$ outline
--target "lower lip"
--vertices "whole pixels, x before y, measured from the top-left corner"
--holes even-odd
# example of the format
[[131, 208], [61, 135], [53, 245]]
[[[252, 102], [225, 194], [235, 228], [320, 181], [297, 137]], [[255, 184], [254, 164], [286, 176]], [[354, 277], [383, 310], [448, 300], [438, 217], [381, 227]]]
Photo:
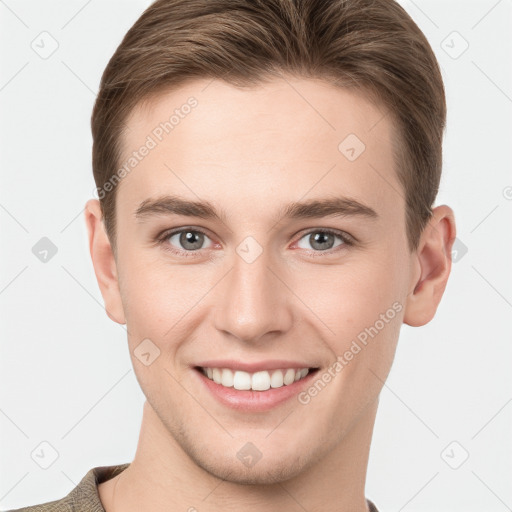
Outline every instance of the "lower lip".
[[310, 381], [319, 370], [312, 371], [305, 377], [288, 385], [284, 385], [279, 388], [271, 388], [265, 391], [241, 390], [237, 390], [233, 387], [226, 387], [216, 383], [205, 376], [201, 370], [193, 369], [207, 388], [220, 403], [234, 409], [249, 412], [260, 412], [267, 411], [283, 403], [298, 394]]

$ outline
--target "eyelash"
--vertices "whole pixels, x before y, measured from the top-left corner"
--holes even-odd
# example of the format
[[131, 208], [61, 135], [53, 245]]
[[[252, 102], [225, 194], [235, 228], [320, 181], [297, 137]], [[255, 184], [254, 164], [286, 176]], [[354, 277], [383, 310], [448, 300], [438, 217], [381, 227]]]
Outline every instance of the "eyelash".
[[[300, 240], [306, 236], [313, 233], [331, 234], [340, 238], [343, 243], [335, 248], [324, 251], [312, 251], [312, 257], [321, 257], [325, 255], [329, 255], [337, 252], [340, 248], [354, 246], [356, 241], [354, 237], [344, 232], [327, 228], [320, 229], [316, 228], [303, 233], [298, 240]], [[166, 243], [170, 237], [176, 234], [189, 231], [195, 233], [200, 233], [208, 237], [206, 232], [198, 228], [187, 227], [169, 231], [165, 231], [156, 237], [156, 243], [164, 248], [165, 250], [177, 255], [187, 257], [196, 257], [201, 250], [189, 251], [181, 250], [172, 248]]]

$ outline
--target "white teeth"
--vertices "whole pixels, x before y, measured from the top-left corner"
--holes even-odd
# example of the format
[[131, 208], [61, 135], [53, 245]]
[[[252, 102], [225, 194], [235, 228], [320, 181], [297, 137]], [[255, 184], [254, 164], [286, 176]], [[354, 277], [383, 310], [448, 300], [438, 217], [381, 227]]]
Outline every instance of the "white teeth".
[[251, 376], [249, 373], [242, 371], [236, 371], [234, 375], [233, 387], [238, 390], [251, 390]]
[[252, 374], [252, 387], [251, 385], [252, 390], [263, 391], [270, 389], [270, 376], [268, 371], [260, 371]]
[[265, 391], [271, 388], [277, 388], [288, 385], [305, 377], [309, 372], [308, 368], [297, 369], [287, 368], [289, 369], [266, 371], [259, 371], [252, 374], [244, 371], [236, 371], [226, 368], [202, 368], [202, 373], [211, 380], [226, 387], [233, 387], [238, 390], [244, 390]]
[[222, 377], [221, 384], [226, 387], [232, 387], [233, 385], [233, 372], [229, 369], [222, 369]]
[[287, 385], [288, 385], [294, 382], [295, 378], [295, 370], [291, 369], [287, 369], [287, 370], [284, 376], [284, 384]]
[[[215, 383], [220, 384], [221, 384], [222, 377], [222, 373], [220, 369], [216, 368], [214, 368], [212, 373], [213, 373], [212, 377]], [[210, 378], [208, 375], [207, 376]]]
[[277, 388], [282, 387], [284, 383], [283, 373], [281, 370], [278, 370], [274, 371], [270, 379], [270, 386], [273, 388]]

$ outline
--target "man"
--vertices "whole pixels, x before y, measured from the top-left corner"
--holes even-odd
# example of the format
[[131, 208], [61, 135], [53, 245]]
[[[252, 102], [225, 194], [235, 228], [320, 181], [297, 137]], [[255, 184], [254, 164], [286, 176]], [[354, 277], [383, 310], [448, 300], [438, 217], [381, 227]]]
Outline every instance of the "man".
[[375, 505], [365, 497], [365, 477], [379, 394], [390, 370], [402, 323], [419, 327], [433, 319], [449, 277], [455, 229], [454, 213], [447, 205], [433, 207], [441, 174], [442, 139], [446, 113], [443, 84], [436, 60], [427, 40], [405, 11], [392, 0], [158, 0], [150, 6], [126, 35], [104, 72], [92, 118], [94, 175], [100, 200], [88, 200], [85, 214], [94, 269], [109, 318], [127, 326], [129, 348], [136, 375], [146, 398], [137, 453], [130, 464], [93, 468], [66, 498], [23, 510], [168, 511], [376, 511]]

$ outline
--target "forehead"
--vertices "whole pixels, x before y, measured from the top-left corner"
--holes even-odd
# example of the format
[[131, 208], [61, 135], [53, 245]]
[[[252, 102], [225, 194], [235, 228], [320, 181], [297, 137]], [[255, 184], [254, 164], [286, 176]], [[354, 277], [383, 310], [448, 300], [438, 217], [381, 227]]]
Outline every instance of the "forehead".
[[227, 205], [248, 210], [248, 199], [277, 210], [285, 202], [295, 201], [307, 195], [309, 199], [338, 194], [360, 200], [376, 209], [404, 205], [396, 174], [393, 150], [394, 132], [391, 118], [383, 108], [370, 101], [363, 93], [336, 87], [320, 80], [288, 78], [275, 80], [249, 88], [239, 88], [219, 80], [197, 80], [186, 83], [171, 91], [162, 92], [136, 107], [127, 119], [123, 142], [122, 165], [132, 160], [118, 193], [132, 214], [144, 200], [167, 193], [195, 199], [199, 197], [215, 202], [221, 200]]

